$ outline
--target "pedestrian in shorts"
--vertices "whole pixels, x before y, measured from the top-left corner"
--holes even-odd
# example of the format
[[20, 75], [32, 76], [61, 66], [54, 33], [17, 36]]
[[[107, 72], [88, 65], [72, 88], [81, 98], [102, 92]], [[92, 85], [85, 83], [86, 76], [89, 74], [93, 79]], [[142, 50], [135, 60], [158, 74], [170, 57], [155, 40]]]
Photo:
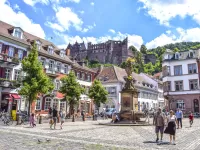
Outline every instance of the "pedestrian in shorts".
[[162, 143], [164, 129], [165, 123], [165, 116], [162, 112], [160, 107], [157, 112], [154, 116], [153, 123], [155, 126], [155, 132], [157, 137], [156, 138], [156, 142], [160, 141], [159, 140], [159, 131], [160, 133], [160, 140]]

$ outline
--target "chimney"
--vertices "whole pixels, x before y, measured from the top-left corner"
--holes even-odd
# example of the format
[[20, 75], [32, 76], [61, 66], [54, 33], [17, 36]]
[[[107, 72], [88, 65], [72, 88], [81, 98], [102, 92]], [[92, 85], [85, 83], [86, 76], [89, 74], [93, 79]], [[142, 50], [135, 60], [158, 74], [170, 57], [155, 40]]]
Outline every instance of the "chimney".
[[66, 49], [66, 55], [69, 56], [70, 56], [70, 49]]

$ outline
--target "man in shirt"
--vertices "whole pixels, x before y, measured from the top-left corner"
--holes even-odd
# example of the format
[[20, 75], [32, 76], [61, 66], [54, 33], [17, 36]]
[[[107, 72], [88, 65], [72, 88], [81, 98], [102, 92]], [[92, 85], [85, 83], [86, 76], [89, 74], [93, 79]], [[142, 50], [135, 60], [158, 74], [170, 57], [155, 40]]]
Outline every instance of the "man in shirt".
[[54, 126], [54, 130], [56, 127], [56, 123], [58, 115], [58, 112], [54, 106], [53, 111], [53, 118]]
[[183, 115], [182, 111], [178, 108], [176, 114], [176, 116], [178, 124], [178, 130], [179, 128], [179, 124], [182, 129], [182, 121]]
[[164, 129], [165, 121], [165, 117], [161, 110], [161, 109], [160, 107], [155, 115], [154, 114], [153, 124], [155, 124], [155, 130], [157, 138], [156, 137], [156, 142], [160, 141], [159, 140], [159, 133], [160, 131], [160, 135], [161, 141], [162, 141]]

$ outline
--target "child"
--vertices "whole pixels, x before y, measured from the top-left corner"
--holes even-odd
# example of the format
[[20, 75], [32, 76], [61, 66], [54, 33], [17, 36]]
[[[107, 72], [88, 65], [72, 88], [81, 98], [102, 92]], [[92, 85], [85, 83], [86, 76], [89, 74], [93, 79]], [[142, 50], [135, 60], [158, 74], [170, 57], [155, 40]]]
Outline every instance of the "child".
[[50, 123], [49, 121], [50, 127], [51, 130], [54, 123], [53, 118], [53, 117], [50, 117]]
[[192, 126], [194, 117], [192, 113], [192, 111], [189, 116], [190, 128]]
[[30, 117], [30, 126], [32, 127], [36, 126], [35, 121], [35, 116], [33, 112]]

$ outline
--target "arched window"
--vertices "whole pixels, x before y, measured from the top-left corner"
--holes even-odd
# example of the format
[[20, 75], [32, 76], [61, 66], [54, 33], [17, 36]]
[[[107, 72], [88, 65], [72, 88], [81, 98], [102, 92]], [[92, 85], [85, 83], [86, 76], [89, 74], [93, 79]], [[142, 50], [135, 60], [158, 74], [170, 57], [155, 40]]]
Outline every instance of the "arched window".
[[44, 109], [47, 110], [51, 107], [51, 103], [52, 99], [48, 97], [46, 97], [45, 100], [45, 105]]

